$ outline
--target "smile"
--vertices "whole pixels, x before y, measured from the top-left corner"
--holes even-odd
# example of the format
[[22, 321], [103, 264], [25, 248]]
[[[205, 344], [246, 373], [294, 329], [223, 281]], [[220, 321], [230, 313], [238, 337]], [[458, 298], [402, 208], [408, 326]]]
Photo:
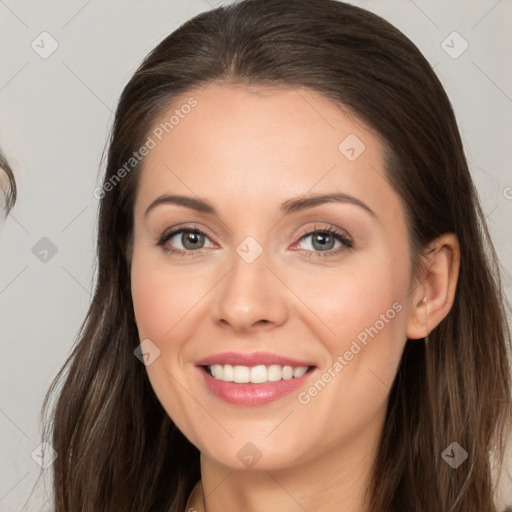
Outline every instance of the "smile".
[[221, 381], [239, 383], [250, 383], [257, 384], [269, 382], [274, 382], [302, 377], [311, 367], [307, 366], [293, 367], [288, 365], [284, 366], [275, 364], [269, 365], [259, 365], [253, 366], [233, 365], [227, 364], [223, 365], [219, 364], [215, 364], [210, 366], [206, 366], [208, 373], [215, 379]]

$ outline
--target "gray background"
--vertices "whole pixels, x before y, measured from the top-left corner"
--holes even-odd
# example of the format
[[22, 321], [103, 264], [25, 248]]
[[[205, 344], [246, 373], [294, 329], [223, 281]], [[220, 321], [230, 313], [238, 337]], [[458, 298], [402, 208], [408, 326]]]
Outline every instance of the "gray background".
[[[213, 0], [119, 1], [102, 2], [98, 0], [38, 3], [25, 1], [0, 0], [0, 145], [13, 166], [19, 187], [19, 200], [11, 216], [0, 221], [0, 340], [2, 345], [0, 411], [0, 511], [20, 511], [41, 469], [31, 456], [40, 443], [39, 412], [44, 393], [72, 347], [91, 298], [95, 262], [94, 247], [98, 202], [91, 191], [100, 184], [99, 163], [116, 103], [122, 89], [144, 55], [164, 37], [193, 15], [221, 4]], [[435, 68], [454, 105], [470, 165], [495, 244], [505, 270], [507, 295], [511, 298], [512, 247], [510, 229], [512, 206], [512, 180], [509, 149], [512, 141], [512, 75], [505, 61], [512, 53], [512, 38], [507, 30], [512, 20], [511, 0], [436, 1], [418, 0], [363, 0], [356, 3], [387, 18], [415, 42]], [[41, 489], [35, 496], [30, 510], [42, 510], [45, 499]], [[59, 46], [49, 57], [52, 40], [40, 34], [46, 30]], [[508, 469], [506, 485], [512, 488], [512, 471]]]

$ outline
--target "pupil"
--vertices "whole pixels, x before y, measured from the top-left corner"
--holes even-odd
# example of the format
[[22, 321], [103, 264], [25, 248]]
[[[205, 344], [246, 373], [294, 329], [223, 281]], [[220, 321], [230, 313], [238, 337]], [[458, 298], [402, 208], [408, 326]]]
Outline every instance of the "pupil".
[[[325, 249], [326, 248], [326, 244], [328, 244], [328, 239], [332, 239], [330, 240], [333, 241], [333, 239], [332, 235], [328, 234], [321, 233], [316, 235], [317, 236], [313, 238], [313, 246], [315, 246], [315, 243], [319, 242], [320, 244], [319, 248], [321, 249]], [[331, 248], [333, 247], [329, 247], [327, 248]], [[319, 247], [314, 247], [317, 248]]]
[[197, 232], [188, 232], [183, 234], [183, 238], [182, 242], [184, 247], [190, 249], [195, 249], [198, 248], [194, 246], [194, 244], [198, 244], [201, 240], [201, 238], [205, 236]]

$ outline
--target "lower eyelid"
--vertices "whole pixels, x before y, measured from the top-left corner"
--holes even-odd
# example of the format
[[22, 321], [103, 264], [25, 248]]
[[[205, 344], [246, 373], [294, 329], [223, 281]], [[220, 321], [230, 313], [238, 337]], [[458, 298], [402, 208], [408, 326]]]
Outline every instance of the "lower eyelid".
[[[323, 253], [327, 256], [334, 255], [343, 250], [348, 249], [353, 247], [352, 240], [349, 238], [336, 231], [323, 228], [317, 228], [309, 231], [301, 235], [297, 242], [293, 244], [295, 246], [305, 239], [316, 234], [321, 233], [328, 234], [334, 237], [338, 241], [340, 242], [341, 246], [335, 249], [331, 249], [326, 251], [318, 251], [306, 249], [302, 249], [305, 251], [317, 255], [321, 258]], [[158, 240], [157, 245], [161, 245], [167, 252], [174, 252], [180, 254], [189, 254], [198, 253], [203, 249], [208, 249], [212, 247], [203, 247], [197, 250], [177, 249], [173, 247], [171, 248], [166, 248], [167, 242], [176, 236], [184, 233], [185, 232], [194, 232], [205, 236], [205, 238], [215, 245], [212, 241], [207, 233], [200, 229], [192, 227], [184, 227], [170, 232], [169, 234], [162, 235], [162, 237]]]

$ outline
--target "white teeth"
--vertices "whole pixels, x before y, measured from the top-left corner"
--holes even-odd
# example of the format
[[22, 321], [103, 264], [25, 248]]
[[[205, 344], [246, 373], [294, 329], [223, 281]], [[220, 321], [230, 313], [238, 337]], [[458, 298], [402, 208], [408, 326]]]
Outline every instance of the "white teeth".
[[218, 378], [216, 377], [222, 376], [223, 369], [221, 365], [213, 365], [209, 367], [211, 368], [210, 369], [212, 376]]
[[308, 367], [298, 367], [293, 369], [293, 375], [295, 378], [303, 376], [307, 371]]
[[290, 366], [285, 366], [282, 371], [282, 375], [284, 380], [289, 380], [293, 378], [293, 368]]
[[239, 383], [248, 383], [250, 380], [250, 371], [249, 367], [241, 366], [234, 366], [233, 371], [233, 378], [234, 382]]
[[253, 383], [262, 383], [267, 382], [267, 377], [268, 373], [267, 368], [265, 365], [259, 365], [257, 366], [251, 367], [250, 372], [250, 382]]
[[221, 365], [217, 365], [221, 368], [222, 372], [221, 376], [222, 380], [228, 381], [231, 382], [234, 380], [234, 370], [232, 365], [224, 365], [224, 367], [221, 366]]
[[243, 383], [258, 383], [273, 382], [281, 380], [289, 380], [293, 378], [297, 378], [303, 376], [308, 370], [309, 366], [298, 367], [275, 365], [258, 365], [250, 367], [239, 365], [222, 365], [217, 364], [208, 366], [211, 375], [216, 379], [228, 382]]
[[268, 368], [268, 381], [272, 382], [281, 380], [283, 376], [282, 375], [282, 367], [279, 365], [270, 365]]

